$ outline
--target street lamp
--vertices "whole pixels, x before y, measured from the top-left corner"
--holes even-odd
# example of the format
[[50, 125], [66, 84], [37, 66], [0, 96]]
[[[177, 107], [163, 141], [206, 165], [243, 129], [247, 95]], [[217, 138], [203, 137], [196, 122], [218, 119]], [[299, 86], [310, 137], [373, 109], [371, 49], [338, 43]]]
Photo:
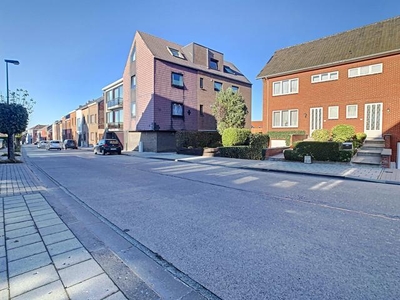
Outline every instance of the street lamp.
[[[6, 67], [6, 89], [7, 101], [7, 105], [9, 105], [9, 89], [8, 72], [8, 64], [10, 63], [15, 65], [19, 65], [19, 61], [15, 60], [13, 60], [5, 59]], [[8, 152], [8, 159], [10, 159], [10, 146], [13, 147], [13, 134], [9, 135], [8, 136], [7, 142]]]

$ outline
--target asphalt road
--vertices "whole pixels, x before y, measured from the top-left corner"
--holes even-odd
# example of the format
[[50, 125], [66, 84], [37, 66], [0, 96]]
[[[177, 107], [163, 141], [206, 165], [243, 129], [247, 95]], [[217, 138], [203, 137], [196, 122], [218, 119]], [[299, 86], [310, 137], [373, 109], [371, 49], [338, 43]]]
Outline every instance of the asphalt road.
[[46, 151], [27, 146], [27, 153], [31, 161], [84, 202], [103, 216], [179, 269], [223, 299], [400, 299], [400, 186], [277, 173], [268, 173], [237, 169], [115, 155], [96, 156], [91, 152], [79, 150]]

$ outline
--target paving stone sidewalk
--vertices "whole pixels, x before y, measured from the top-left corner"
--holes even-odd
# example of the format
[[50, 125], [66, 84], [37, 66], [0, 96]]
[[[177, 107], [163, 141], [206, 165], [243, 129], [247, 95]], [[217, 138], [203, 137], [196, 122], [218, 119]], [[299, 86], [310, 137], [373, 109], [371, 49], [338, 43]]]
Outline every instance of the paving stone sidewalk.
[[59, 217], [40, 193], [34, 193], [23, 195], [1, 197], [0, 223], [0, 299], [114, 299], [127, 299], [118, 288], [70, 230]]

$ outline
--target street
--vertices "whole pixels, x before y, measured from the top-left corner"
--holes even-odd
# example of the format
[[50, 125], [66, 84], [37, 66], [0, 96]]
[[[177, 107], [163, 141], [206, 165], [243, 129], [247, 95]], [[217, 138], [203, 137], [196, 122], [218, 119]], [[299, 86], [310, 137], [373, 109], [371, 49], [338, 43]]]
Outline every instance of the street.
[[184, 273], [223, 299], [400, 299], [400, 186], [279, 173], [269, 173], [207, 165], [150, 159], [121, 155], [94, 155], [92, 151], [78, 150], [48, 151], [26, 145], [27, 161], [33, 168], [42, 171], [106, 219]]

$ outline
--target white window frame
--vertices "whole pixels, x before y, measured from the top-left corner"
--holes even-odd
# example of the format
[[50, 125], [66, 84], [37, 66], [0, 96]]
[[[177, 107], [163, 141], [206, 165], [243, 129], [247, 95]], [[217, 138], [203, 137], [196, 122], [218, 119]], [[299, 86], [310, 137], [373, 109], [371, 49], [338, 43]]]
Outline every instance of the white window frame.
[[[299, 110], [297, 109], [288, 109], [286, 110], [278, 110], [272, 111], [272, 128], [296, 128], [298, 127], [299, 117]], [[287, 112], [288, 114], [288, 126], [286, 126], [282, 125], [282, 116], [283, 112]], [[291, 123], [291, 114], [292, 112], [296, 112], [297, 114], [297, 121], [295, 125], [290, 125]], [[274, 120], [275, 122], [274, 117], [275, 113], [279, 113], [279, 121], [280, 125], [276, 126]]]
[[[338, 80], [339, 78], [339, 72], [337, 71], [333, 71], [335, 72], [330, 72], [318, 74], [311, 75], [311, 83], [316, 83], [330, 81]], [[329, 76], [328, 77], [328, 79], [323, 79], [321, 78], [325, 75]], [[335, 75], [336, 75], [336, 78], [333, 78], [331, 77]]]
[[[178, 58], [183, 59], [185, 59], [185, 57], [181, 52], [180, 50], [170, 47], [167, 46], [167, 48], [171, 55]], [[177, 55], [174, 54], [176, 53]]]
[[[351, 78], [370, 75], [377, 74], [379, 74], [383, 72], [383, 63], [379, 63], [379, 64], [368, 65], [355, 68], [352, 68], [348, 69], [348, 77]], [[378, 67], [378, 70], [373, 70], [374, 67]], [[361, 74], [362, 69], [365, 73]], [[366, 69], [366, 73], [365, 71]]]
[[[273, 96], [277, 96], [291, 94], [297, 94], [299, 90], [299, 80], [298, 78], [294, 78], [292, 79], [284, 80], [273, 82], [272, 90]], [[289, 91], [284, 93], [283, 90], [283, 83], [287, 83], [286, 82], [288, 83], [288, 89]], [[297, 82], [296, 89], [292, 89], [292, 84], [293, 82]], [[278, 86], [279, 84], [279, 87], [277, 93], [275, 93], [275, 86]]]
[[[339, 119], [339, 106], [329, 106], [328, 109], [328, 119]], [[333, 115], [331, 111], [331, 109], [336, 109], [336, 116]]]
[[[357, 104], [354, 104], [350, 105], [346, 105], [346, 118], [349, 119], [354, 119], [358, 118], [358, 106]], [[353, 107], [354, 105], [356, 109], [355, 114], [356, 115], [351, 116], [349, 113], [349, 107]]]

